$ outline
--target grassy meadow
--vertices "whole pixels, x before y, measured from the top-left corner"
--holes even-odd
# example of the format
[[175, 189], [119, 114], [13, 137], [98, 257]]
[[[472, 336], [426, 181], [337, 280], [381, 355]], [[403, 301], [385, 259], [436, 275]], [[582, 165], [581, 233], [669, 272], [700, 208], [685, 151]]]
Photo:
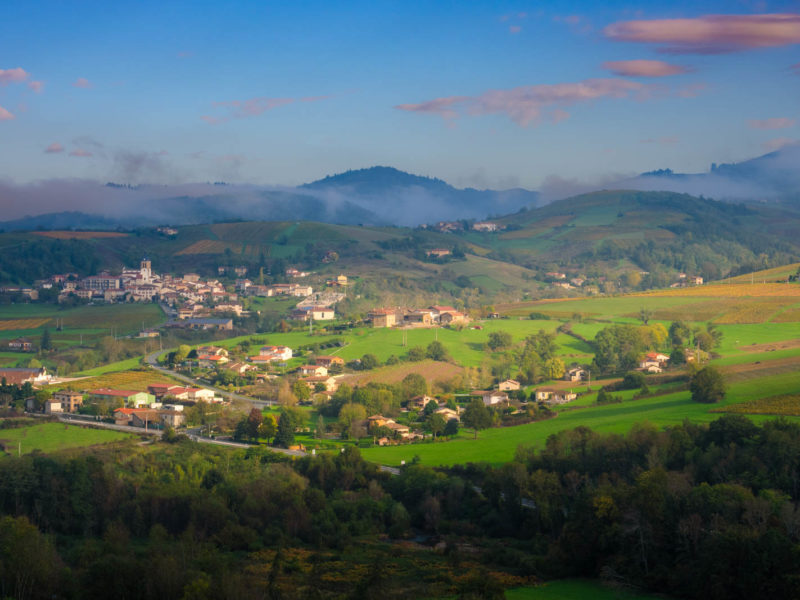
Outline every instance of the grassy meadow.
[[130, 434], [104, 429], [96, 429], [60, 423], [49, 422], [27, 427], [0, 430], [0, 441], [6, 449], [9, 454], [28, 454], [36, 450], [47, 453], [70, 448], [84, 447], [132, 438]]

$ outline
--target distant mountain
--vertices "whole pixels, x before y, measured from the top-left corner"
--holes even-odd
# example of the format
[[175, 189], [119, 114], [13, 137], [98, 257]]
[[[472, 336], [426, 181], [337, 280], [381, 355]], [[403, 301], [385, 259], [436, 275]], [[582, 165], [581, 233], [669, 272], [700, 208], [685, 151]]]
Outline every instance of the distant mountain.
[[[441, 180], [414, 175], [389, 167], [372, 167], [331, 176], [295, 188], [289, 187], [219, 184], [186, 184], [174, 186], [107, 184], [70, 180], [51, 182], [46, 185], [17, 187], [0, 185], [0, 197], [9, 197], [12, 203], [34, 213], [39, 206], [42, 215], [30, 221], [19, 219], [12, 223], [0, 224], [0, 228], [74, 228], [149, 226], [166, 223], [179, 225], [238, 220], [284, 221], [311, 220], [330, 223], [349, 224], [414, 226], [436, 220], [482, 219], [488, 216], [512, 212], [537, 204], [538, 193], [522, 189], [495, 190], [457, 189]], [[53, 213], [52, 207], [71, 206], [77, 213]]]
[[637, 177], [619, 182], [614, 186], [619, 188], [655, 191], [669, 191], [701, 195], [719, 200], [753, 202], [774, 201], [800, 205], [800, 144], [794, 144], [762, 156], [737, 163], [723, 164], [712, 164], [708, 173], [689, 174], [675, 173], [669, 169], [662, 169], [641, 174]]

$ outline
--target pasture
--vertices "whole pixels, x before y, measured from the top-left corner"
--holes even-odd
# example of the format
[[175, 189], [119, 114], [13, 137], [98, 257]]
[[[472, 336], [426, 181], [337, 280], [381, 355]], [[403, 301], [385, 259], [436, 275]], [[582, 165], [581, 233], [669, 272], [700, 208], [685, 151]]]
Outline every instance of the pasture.
[[22, 428], [0, 430], [0, 441], [6, 449], [8, 454], [28, 454], [36, 450], [48, 453], [68, 448], [83, 447], [128, 439], [132, 438], [130, 434], [104, 429], [97, 429], [60, 423], [49, 422]]
[[583, 600], [587, 599], [598, 600], [656, 600], [656, 596], [640, 594], [612, 588], [604, 585], [600, 582], [591, 580], [557, 580], [544, 583], [538, 586], [512, 589], [506, 591], [506, 600]]

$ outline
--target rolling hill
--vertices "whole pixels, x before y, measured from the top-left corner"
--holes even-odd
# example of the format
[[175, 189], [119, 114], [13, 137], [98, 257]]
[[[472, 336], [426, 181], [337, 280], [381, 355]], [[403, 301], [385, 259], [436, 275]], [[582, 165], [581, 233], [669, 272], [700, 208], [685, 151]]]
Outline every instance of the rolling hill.
[[[181, 226], [175, 236], [165, 236], [150, 228], [139, 228], [124, 236], [94, 238], [66, 232], [53, 239], [38, 232], [0, 234], [0, 280], [29, 283], [57, 265], [59, 270], [115, 269], [134, 264], [143, 256], [151, 257], [156, 271], [216, 274], [218, 266], [248, 265], [252, 278], [262, 270], [268, 279], [290, 265], [315, 270], [318, 285], [325, 277], [343, 272], [363, 278], [363, 294], [378, 302], [424, 302], [432, 296], [473, 305], [483, 302], [584, 294], [589, 290], [611, 293], [669, 286], [681, 271], [711, 280], [800, 261], [800, 245], [794, 233], [800, 229], [798, 215], [786, 207], [737, 205], [668, 192], [602, 191], [562, 200], [540, 208], [519, 211], [495, 221], [504, 229], [491, 233], [468, 231], [441, 233], [432, 229], [343, 225], [304, 221], [254, 221]], [[555, 270], [585, 281], [573, 289], [554, 288], [547, 273]], [[426, 250], [444, 247], [456, 255], [437, 260], [426, 256]], [[361, 185], [350, 180], [341, 185]]]

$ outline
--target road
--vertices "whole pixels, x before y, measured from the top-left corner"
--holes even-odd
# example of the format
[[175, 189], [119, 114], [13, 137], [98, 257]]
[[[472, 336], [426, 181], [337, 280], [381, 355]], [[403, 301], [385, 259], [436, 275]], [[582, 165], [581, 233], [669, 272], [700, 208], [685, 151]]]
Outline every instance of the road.
[[162, 349], [146, 355], [145, 360], [150, 367], [164, 374], [194, 386], [203, 387], [214, 391], [225, 397], [250, 403], [255, 406], [261, 408], [273, 406], [274, 402], [270, 401], [258, 400], [250, 397], [220, 389], [220, 388], [204, 383], [190, 377], [175, 372], [170, 369], [160, 366], [158, 362], [158, 356], [164, 352]]

